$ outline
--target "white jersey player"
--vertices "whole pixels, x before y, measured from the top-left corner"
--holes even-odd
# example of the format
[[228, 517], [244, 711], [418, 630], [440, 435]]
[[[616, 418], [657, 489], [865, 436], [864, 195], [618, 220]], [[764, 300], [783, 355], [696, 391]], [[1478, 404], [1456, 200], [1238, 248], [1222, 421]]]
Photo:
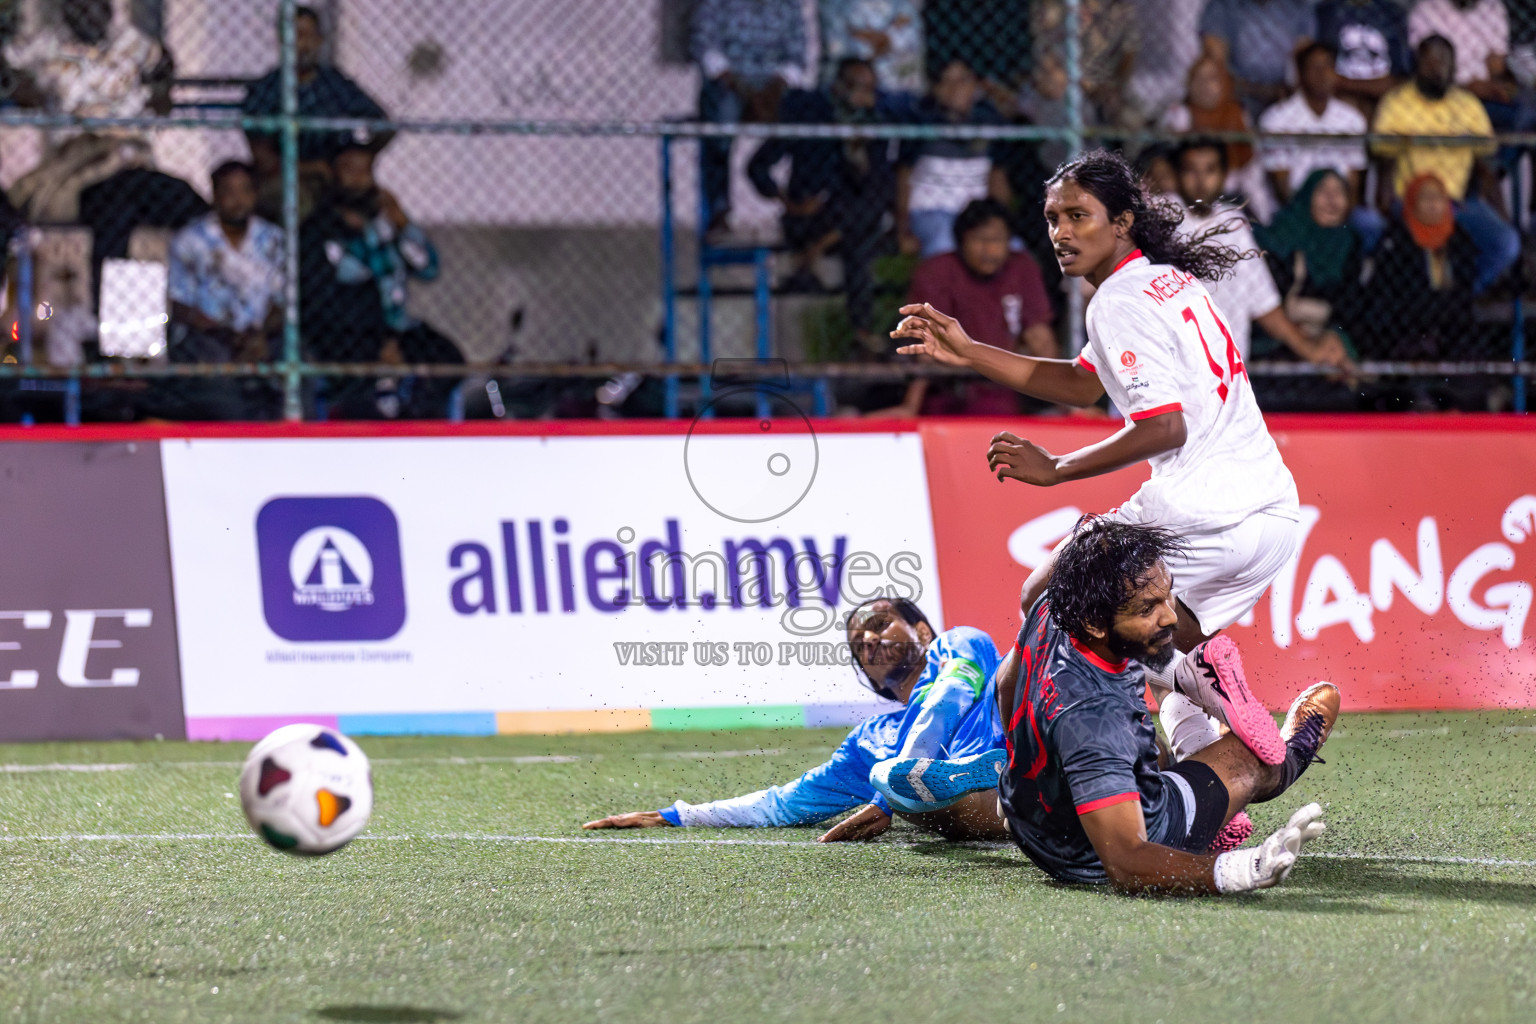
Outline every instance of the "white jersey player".
[[[1299, 507], [1295, 484], [1262, 420], [1229, 324], [1201, 281], [1224, 278], [1245, 255], [1204, 235], [1190, 237], [1179, 232], [1182, 212], [1176, 203], [1149, 198], [1130, 167], [1116, 154], [1097, 150], [1061, 167], [1047, 185], [1045, 212], [1058, 262], [1066, 276], [1084, 278], [1097, 289], [1087, 308], [1088, 346], [1075, 361], [1028, 357], [975, 343], [954, 319], [926, 305], [908, 306], [894, 336], [917, 342], [898, 350], [972, 368], [1031, 397], [1085, 407], [1106, 394], [1126, 416], [1126, 426], [1111, 438], [1060, 456], [1009, 433], [998, 434], [989, 451], [989, 467], [997, 476], [1042, 486], [1103, 474], [1146, 459], [1152, 478], [1113, 514], [1127, 521], [1161, 526], [1181, 536], [1187, 551], [1172, 567], [1178, 624], [1172, 640], [1189, 656], [1152, 675], [1164, 689], [1176, 689], [1225, 722], [1265, 761], [1284, 755], [1273, 721], [1247, 689], [1239, 668], [1224, 672], [1230, 640], [1208, 650], [1205, 642], [1244, 615], [1299, 548]], [[1164, 724], [1177, 756], [1186, 756], [1217, 738], [1216, 727], [1190, 704], [1173, 697], [1164, 702]], [[1039, 566], [1025, 585], [1022, 603], [1027, 610], [1045, 589], [1052, 565]]]

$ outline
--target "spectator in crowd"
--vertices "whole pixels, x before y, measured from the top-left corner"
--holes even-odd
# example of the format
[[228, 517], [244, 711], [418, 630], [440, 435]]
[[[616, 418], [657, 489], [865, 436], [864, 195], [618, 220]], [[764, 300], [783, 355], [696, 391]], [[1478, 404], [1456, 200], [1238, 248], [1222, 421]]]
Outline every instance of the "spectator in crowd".
[[[1139, 28], [1135, 8], [1129, 0], [1081, 0], [1078, 10], [1082, 91], [1100, 123], [1132, 128], [1141, 127], [1142, 115], [1139, 107], [1126, 91], [1134, 67], [1139, 44]], [[1035, 64], [1047, 55], [1063, 55], [1066, 45], [1066, 5], [1064, 0], [1036, 0], [1030, 7], [1030, 28]]]
[[281, 326], [284, 271], [283, 234], [277, 226], [255, 215], [255, 170], [247, 164], [232, 161], [220, 165], [212, 172], [213, 210], [180, 229], [172, 240], [169, 255], [169, 292], [173, 333], [180, 337], [171, 346], [173, 357], [178, 349], [189, 354], [186, 362], [263, 362], [273, 354], [268, 343]]
[[1172, 195], [1178, 192], [1178, 173], [1174, 163], [1178, 150], [1177, 146], [1163, 141], [1146, 147], [1138, 157], [1136, 166], [1143, 184], [1150, 195]]
[[1250, 116], [1255, 116], [1264, 108], [1282, 99], [1288, 91], [1288, 80], [1294, 54], [1315, 36], [1315, 21], [1311, 0], [1209, 0], [1199, 24], [1204, 52], [1229, 70], [1234, 77], [1237, 95]]
[[[792, 291], [821, 291], [823, 286], [815, 271], [818, 259], [835, 248], [841, 251], [849, 318], [858, 342], [867, 349], [873, 347], [872, 324], [874, 293], [872, 266], [882, 234], [882, 222], [893, 198], [894, 174], [885, 139], [802, 139], [776, 138], [765, 141], [748, 163], [748, 174], [759, 194], [783, 203], [782, 228], [797, 267], [785, 285]], [[830, 88], [819, 92], [790, 91], [783, 102], [783, 118], [787, 123], [868, 125], [878, 120], [876, 74], [870, 60], [845, 57]], [[781, 189], [770, 172], [786, 156], [791, 163], [787, 186]]]
[[[374, 151], [366, 146], [348, 146], [333, 157], [330, 188], [303, 226], [301, 237], [301, 320], [311, 358], [323, 362], [376, 362], [394, 364], [463, 363], [463, 356], [453, 342], [409, 313], [407, 306], [409, 280], [434, 280], [440, 271], [437, 251], [421, 227], [412, 222], [394, 195], [378, 186], [373, 175]], [[448, 378], [390, 378], [377, 381], [355, 381], [336, 385], [331, 400], [339, 415], [351, 417], [443, 417], [456, 380]]]
[[[971, 200], [990, 196], [1006, 203], [1012, 196], [1001, 162], [1001, 147], [985, 140], [933, 139], [908, 141], [902, 144], [896, 178], [896, 227], [902, 252], [928, 257], [955, 249], [954, 218]], [[1004, 120], [982, 93], [981, 81], [973, 70], [958, 60], [945, 67], [931, 93], [918, 108], [921, 123], [940, 125], [1000, 125]]]
[[1348, 350], [1354, 332], [1358, 331], [1363, 253], [1356, 233], [1348, 226], [1353, 190], [1344, 177], [1331, 167], [1312, 170], [1269, 226], [1254, 225], [1255, 240], [1266, 252], [1283, 298], [1282, 307], [1287, 318], [1314, 342], [1330, 331], [1336, 331]]
[[[1037, 56], [1029, 78], [1020, 91], [1015, 103], [1017, 113], [1029, 124], [1044, 127], [1064, 128], [1068, 126], [1067, 97], [1069, 82], [1064, 63], [1058, 52], [1044, 52]], [[1070, 153], [1068, 143], [1063, 139], [1041, 140], [1037, 148], [1041, 180], [1049, 177], [1055, 168], [1067, 160]], [[1097, 106], [1090, 104], [1078, 108], [1084, 126], [1100, 125]]]
[[[1261, 114], [1259, 125], [1267, 133], [1307, 135], [1364, 135], [1368, 128], [1367, 120], [1356, 108], [1335, 97], [1335, 53], [1323, 43], [1311, 43], [1297, 55], [1300, 91]], [[1262, 160], [1273, 190], [1281, 203], [1288, 202], [1297, 189], [1317, 169], [1330, 168], [1347, 176], [1352, 196], [1358, 196], [1364, 171], [1369, 163], [1363, 142], [1357, 140], [1326, 147], [1307, 143], [1268, 143]]]
[[922, 0], [922, 13], [926, 50], [926, 79], [934, 83], [952, 62], [959, 61], [971, 69], [985, 82], [1017, 84], [1028, 71], [1032, 50], [1025, 7], [1016, 0]]
[[[277, 341], [283, 318], [284, 249], [281, 229], [255, 215], [256, 191], [254, 168], [240, 162], [225, 162], [212, 172], [213, 210], [188, 224], [173, 237], [169, 253], [169, 295], [171, 306], [168, 355], [172, 362], [252, 363], [269, 361], [278, 355]], [[191, 390], [216, 411], [216, 418], [265, 418], [275, 410], [275, 395], [267, 382], [224, 380], [175, 382], [184, 399]]]
[[1407, 18], [1404, 7], [1393, 0], [1324, 0], [1316, 9], [1318, 41], [1332, 48], [1337, 54], [1338, 93], [1368, 115], [1373, 112], [1376, 104], [1385, 93], [1411, 74], [1413, 59], [1408, 40]]
[[[347, 75], [321, 61], [325, 39], [318, 11], [302, 5], [295, 10], [294, 23], [298, 114], [310, 117], [381, 119], [387, 116], [381, 106]], [[391, 140], [393, 133], [379, 133], [309, 130], [298, 133], [300, 218], [307, 216], [318, 194], [327, 186], [331, 160], [345, 147], [361, 143], [378, 151]], [[279, 137], [273, 133], [252, 131], [247, 133], [260, 196], [259, 209], [272, 220], [281, 220], [281, 170]], [[279, 66], [249, 86], [241, 110], [248, 115], [276, 115], [282, 111], [282, 70]]]
[[[1476, 96], [1490, 107], [1490, 116], [1495, 113], [1494, 107], [1503, 107], [1513, 103], [1518, 92], [1506, 63], [1510, 47], [1510, 30], [1504, 0], [1418, 0], [1408, 17], [1409, 44], [1416, 47], [1432, 36], [1441, 36], [1449, 42], [1456, 56], [1455, 84]], [[1505, 128], [1512, 123], [1505, 119]]]
[[1329, 334], [1314, 340], [1306, 335], [1287, 316], [1273, 278], [1260, 255], [1251, 227], [1238, 209], [1221, 205], [1221, 189], [1227, 173], [1225, 162], [1226, 147], [1214, 140], [1195, 138], [1182, 143], [1176, 158], [1180, 199], [1187, 210], [1180, 231], [1191, 236], [1220, 231], [1223, 243], [1252, 256], [1237, 263], [1231, 278], [1203, 282], [1224, 315], [1239, 356], [1246, 361], [1250, 351], [1251, 325], [1256, 325], [1305, 360], [1346, 370], [1352, 369], [1347, 353], [1338, 335]]
[[1134, 5], [1139, 23], [1139, 44], [1136, 65], [1127, 91], [1138, 98], [1148, 121], [1157, 121], [1166, 109], [1180, 102], [1184, 96], [1190, 67], [1201, 52], [1202, 46], [1198, 27], [1205, 0], [1164, 0], [1158, 3], [1138, 3]]
[[[804, 18], [799, 0], [699, 0], [693, 16], [691, 50], [703, 73], [698, 117], [709, 123], [770, 122], [777, 120], [781, 98], [787, 88], [808, 86], [807, 45]], [[708, 230], [717, 235], [727, 230], [730, 207], [730, 137], [700, 139], [701, 185], [708, 213]]]
[[[986, 198], [970, 201], [954, 220], [958, 250], [927, 258], [917, 268], [909, 288], [907, 303], [927, 302], [964, 323], [971, 336], [980, 342], [1038, 357], [1059, 357], [1060, 347], [1052, 327], [1053, 311], [1043, 285], [1040, 267], [1030, 255], [1010, 249], [1009, 209], [994, 199]], [[1019, 394], [998, 385], [973, 381], [932, 382], [920, 377], [909, 384], [904, 400], [897, 406], [871, 415], [948, 414], [1013, 415], [1019, 412]]]
[[[1218, 59], [1207, 54], [1199, 57], [1190, 68], [1186, 102], [1167, 109], [1159, 126], [1168, 131], [1202, 136], [1219, 133], [1252, 132], [1252, 126], [1247, 113], [1235, 96], [1231, 77]], [[1224, 143], [1224, 163], [1228, 170], [1228, 178], [1221, 189], [1225, 194], [1246, 204], [1251, 214], [1262, 222], [1272, 213], [1272, 204], [1262, 165], [1256, 158], [1254, 145], [1246, 142], [1228, 141]]]
[[[1479, 294], [1500, 278], [1519, 256], [1520, 237], [1501, 214], [1502, 199], [1496, 173], [1487, 159], [1496, 149], [1492, 126], [1482, 104], [1471, 92], [1454, 85], [1457, 58], [1450, 41], [1433, 34], [1419, 43], [1414, 78], [1385, 95], [1377, 110], [1373, 133], [1392, 136], [1477, 136], [1487, 141], [1465, 145], [1415, 145], [1406, 138], [1381, 140], [1373, 145], [1373, 153], [1390, 162], [1393, 187], [1397, 199], [1403, 199], [1408, 184], [1426, 172], [1435, 175], [1454, 203], [1456, 222], [1471, 236], [1480, 253], [1472, 291]], [[1472, 192], [1474, 170], [1480, 181], [1485, 199]]]
[[1458, 355], [1458, 341], [1465, 336], [1480, 254], [1471, 235], [1459, 225], [1451, 201], [1451, 189], [1431, 171], [1424, 171], [1407, 182], [1399, 215], [1394, 217], [1376, 252], [1367, 298], [1373, 329], [1362, 339], [1374, 357], [1399, 360], [1453, 358]]
[[819, 0], [821, 79], [824, 86], [831, 87], [840, 73], [842, 60], [859, 57], [873, 66], [880, 89], [888, 93], [903, 94], [915, 100], [925, 89], [923, 30], [920, 0]]
[[[130, 117], [169, 112], [172, 62], [164, 48], [115, 11], [112, 0], [62, 0], [60, 24], [5, 45], [4, 56], [15, 76], [12, 99], [19, 105], [77, 117]], [[131, 131], [85, 132], [60, 128], [50, 132], [41, 164], [11, 186], [11, 199], [34, 222], [73, 222], [78, 216], [79, 191], [125, 168], [152, 165], [148, 141]]]

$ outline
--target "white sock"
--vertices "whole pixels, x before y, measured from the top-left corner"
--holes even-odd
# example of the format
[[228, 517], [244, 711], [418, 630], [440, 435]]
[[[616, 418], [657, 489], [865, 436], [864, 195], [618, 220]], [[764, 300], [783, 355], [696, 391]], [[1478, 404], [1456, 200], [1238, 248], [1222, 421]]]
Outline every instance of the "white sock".
[[1181, 761], [1203, 749], [1221, 737], [1219, 723], [1192, 701], [1178, 693], [1170, 693], [1160, 701], [1159, 720], [1168, 739], [1175, 761]]
[[1178, 652], [1164, 669], [1158, 670], [1142, 662], [1138, 662], [1143, 669], [1149, 682], [1159, 690], [1177, 691], [1174, 673], [1177, 666], [1186, 655]]

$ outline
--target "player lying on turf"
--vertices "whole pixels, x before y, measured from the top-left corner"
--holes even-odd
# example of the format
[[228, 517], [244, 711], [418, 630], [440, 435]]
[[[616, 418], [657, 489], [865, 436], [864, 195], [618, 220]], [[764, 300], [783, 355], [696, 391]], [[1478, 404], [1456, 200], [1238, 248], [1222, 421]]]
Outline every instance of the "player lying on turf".
[[[936, 805], [963, 793], [990, 790], [1002, 764], [1000, 804], [1013, 839], [1035, 864], [1060, 881], [1110, 884], [1124, 892], [1230, 893], [1268, 887], [1286, 878], [1303, 843], [1322, 833], [1321, 807], [1309, 803], [1259, 846], [1212, 855], [1206, 851], [1222, 826], [1249, 803], [1269, 801], [1287, 790], [1315, 758], [1338, 714], [1339, 690], [1325, 682], [1309, 687], [1294, 702], [1281, 730], [1286, 754], [1279, 765], [1266, 764], [1233, 735], [1225, 736], [1183, 761], [1160, 772], [1154, 730], [1143, 699], [1143, 666], [1163, 667], [1176, 655], [1174, 582], [1167, 565], [1178, 553], [1180, 541], [1165, 530], [1089, 515], [1059, 550], [1046, 594], [1033, 608], [1016, 644], [1019, 668], [1005, 751], [950, 761], [899, 759], [877, 765], [871, 779], [885, 792], [909, 805], [928, 792]], [[1241, 681], [1242, 667], [1233, 642], [1218, 637], [1214, 669], [1224, 687]]]
[[[587, 829], [671, 826], [756, 827], [805, 825], [866, 805], [819, 837], [825, 842], [872, 838], [891, 826], [891, 808], [869, 783], [874, 764], [895, 757], [965, 757], [1003, 746], [1003, 737], [992, 680], [1000, 658], [993, 640], [980, 630], [962, 626], [936, 634], [927, 619], [911, 601], [899, 599], [874, 599], [849, 613], [846, 633], [859, 679], [877, 694], [906, 706], [872, 717], [851, 731], [829, 760], [791, 782], [730, 799], [694, 805], [682, 800], [660, 810], [619, 814], [584, 824]], [[950, 838], [1005, 838], [992, 793], [976, 795], [904, 818]]]
[[[1200, 280], [1218, 280], [1251, 255], [1219, 243], [1226, 222], [1191, 237], [1179, 232], [1184, 213], [1175, 202], [1149, 197], [1131, 167], [1118, 154], [1097, 150], [1060, 167], [1047, 184], [1045, 215], [1061, 270], [1096, 287], [1086, 309], [1087, 347], [1074, 361], [1020, 355], [973, 341], [957, 321], [925, 304], [908, 306], [893, 336], [915, 342], [898, 350], [968, 367], [1028, 395], [1066, 405], [1087, 406], [1107, 395], [1126, 418], [1125, 428], [1104, 441], [1060, 456], [1007, 432], [995, 436], [987, 458], [995, 475], [1043, 486], [1099, 475], [1145, 460], [1151, 464], [1151, 480], [1111, 514], [1125, 522], [1165, 526], [1186, 542], [1176, 558], [1176, 648], [1192, 655], [1151, 674], [1160, 700], [1172, 689], [1183, 695], [1162, 700], [1162, 723], [1176, 757], [1183, 759], [1219, 737], [1213, 714], [1268, 764], [1286, 756], [1272, 717], [1246, 690], [1215, 687], [1208, 658], [1198, 646], [1242, 617], [1298, 551], [1300, 510], [1295, 484], [1262, 419], [1229, 327]], [[1024, 586], [1020, 610], [1027, 613], [1044, 591], [1052, 570], [1050, 562], [1037, 568]]]

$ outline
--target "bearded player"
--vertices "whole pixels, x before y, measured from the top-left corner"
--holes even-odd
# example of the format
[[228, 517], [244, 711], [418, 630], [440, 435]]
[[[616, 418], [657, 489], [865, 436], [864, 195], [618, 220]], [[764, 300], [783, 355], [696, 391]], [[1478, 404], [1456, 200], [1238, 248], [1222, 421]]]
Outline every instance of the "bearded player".
[[1320, 806], [1309, 803], [1259, 846], [1213, 854], [1210, 847], [1219, 830], [1248, 804], [1271, 800], [1287, 790], [1313, 761], [1331, 731], [1339, 710], [1339, 691], [1329, 683], [1314, 684], [1297, 697], [1280, 732], [1286, 753], [1278, 765], [1264, 763], [1233, 734], [1221, 738], [1180, 762], [1160, 770], [1155, 733], [1144, 706], [1142, 667], [1161, 668], [1173, 659], [1177, 614], [1170, 565], [1177, 564], [1182, 541], [1163, 528], [1129, 524], [1109, 516], [1085, 516], [1061, 548], [1044, 597], [1032, 608], [1015, 646], [1014, 703], [1008, 707], [1007, 750], [956, 760], [894, 760], [876, 765], [870, 779], [893, 800], [991, 797], [995, 785], [1010, 836], [1035, 864], [1059, 881], [1110, 884], [1124, 892], [1231, 893], [1264, 888], [1285, 880], [1303, 844], [1323, 832]]
[[[1247, 255], [1216, 241], [1224, 223], [1191, 237], [1179, 232], [1183, 214], [1176, 203], [1148, 196], [1131, 167], [1117, 154], [1096, 150], [1062, 166], [1047, 184], [1045, 215], [1061, 271], [1096, 287], [1086, 311], [1087, 347], [1074, 361], [1031, 357], [976, 343], [956, 320], [925, 304], [908, 306], [894, 336], [915, 342], [898, 350], [977, 370], [993, 380], [1042, 400], [1076, 406], [1090, 406], [1106, 394], [1127, 419], [1124, 429], [1100, 442], [1060, 456], [1007, 432], [996, 435], [987, 457], [994, 474], [1042, 487], [1103, 474], [1146, 460], [1152, 478], [1110, 515], [1122, 522], [1164, 527], [1184, 541], [1172, 564], [1177, 622], [1173, 639], [1178, 651], [1191, 652], [1164, 668], [1148, 666], [1154, 689], [1162, 699], [1162, 723], [1176, 758], [1184, 759], [1219, 738], [1218, 718], [1267, 765], [1281, 764], [1286, 752], [1273, 720], [1242, 680], [1234, 643], [1218, 634], [1245, 614], [1300, 548], [1299, 504], [1295, 483], [1266, 428], [1227, 322], [1199, 279], [1219, 280]], [[1055, 556], [1025, 583], [1020, 606], [1027, 613], [1046, 589]], [[999, 693], [1008, 708], [1012, 694]]]

